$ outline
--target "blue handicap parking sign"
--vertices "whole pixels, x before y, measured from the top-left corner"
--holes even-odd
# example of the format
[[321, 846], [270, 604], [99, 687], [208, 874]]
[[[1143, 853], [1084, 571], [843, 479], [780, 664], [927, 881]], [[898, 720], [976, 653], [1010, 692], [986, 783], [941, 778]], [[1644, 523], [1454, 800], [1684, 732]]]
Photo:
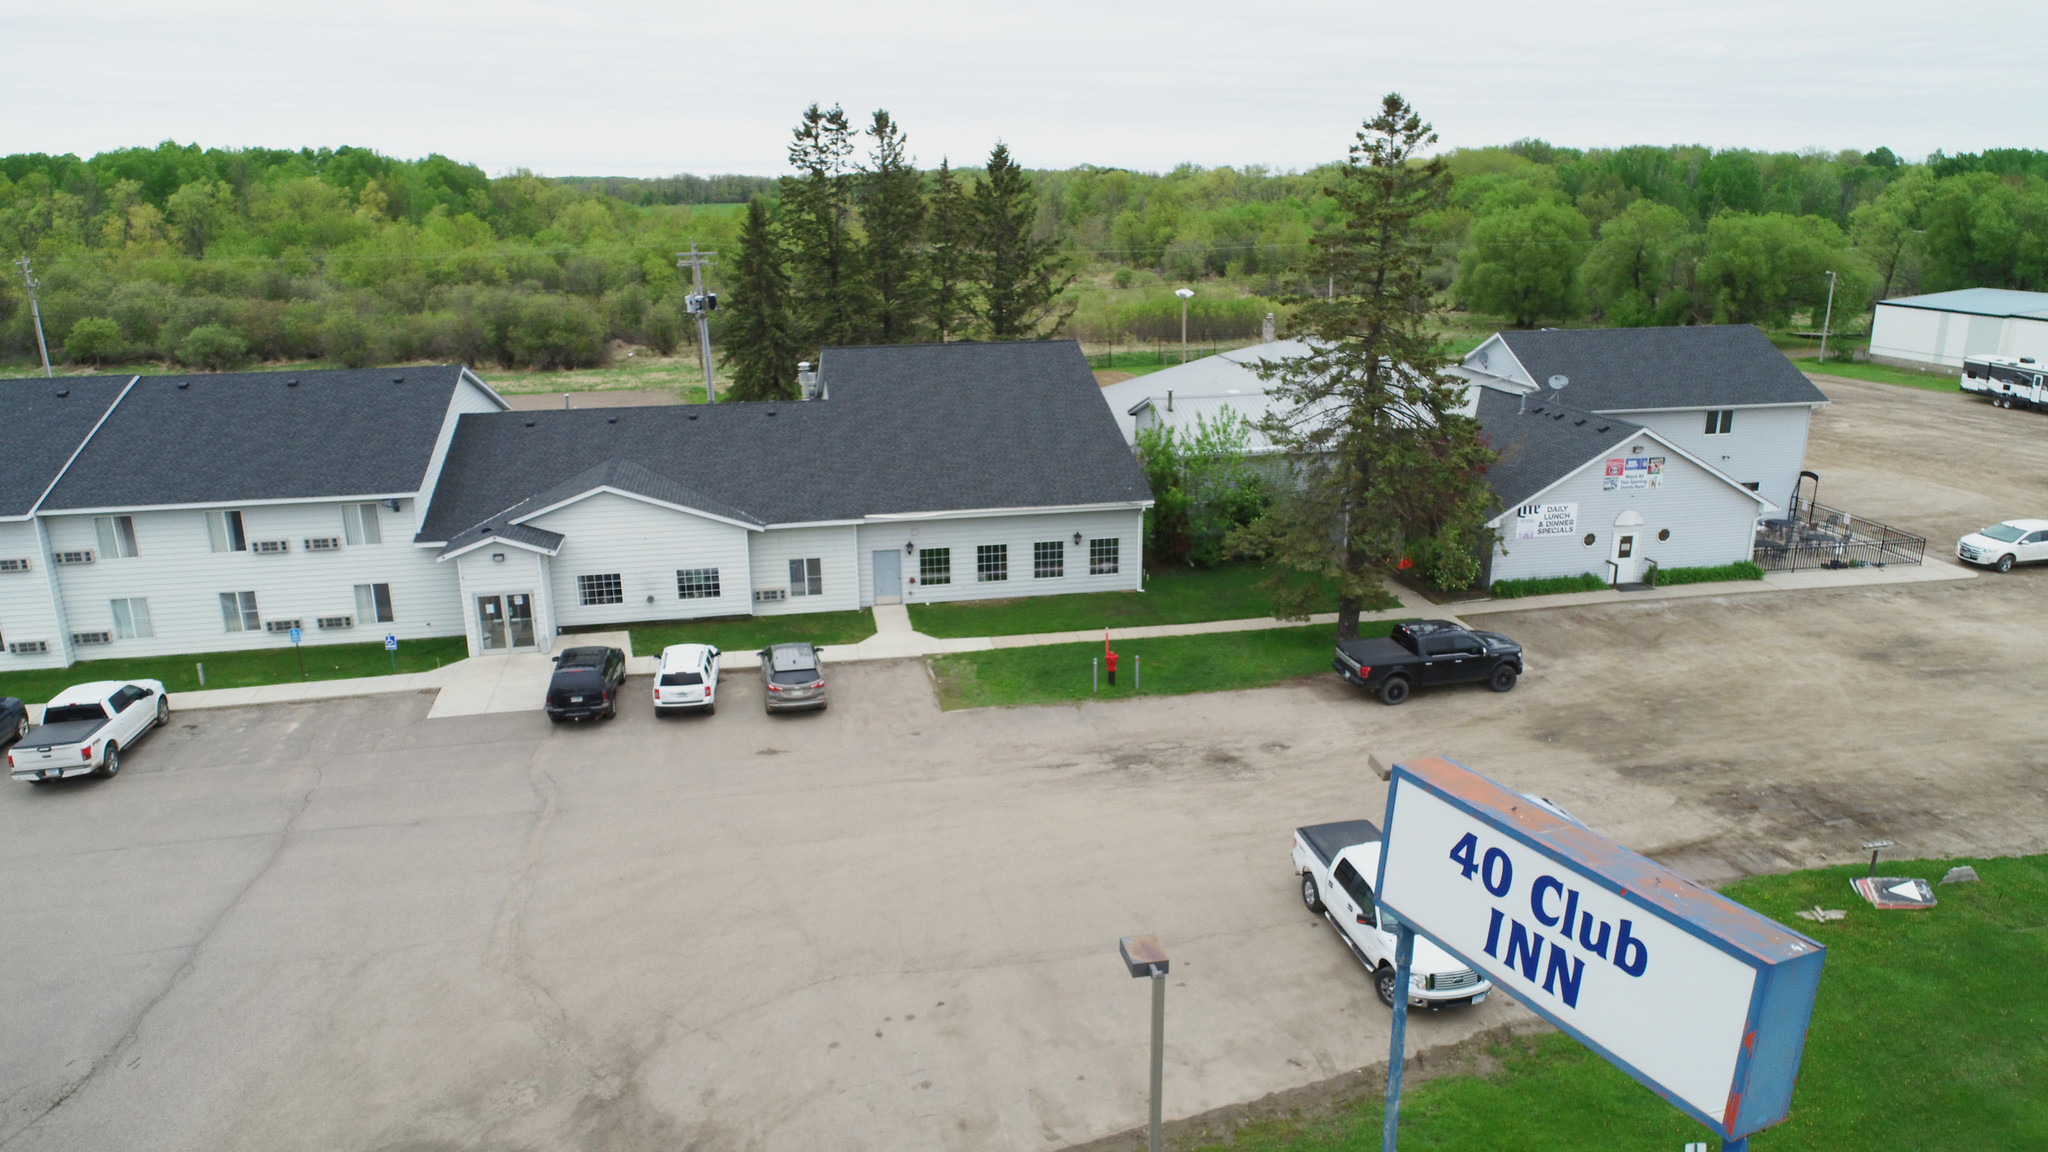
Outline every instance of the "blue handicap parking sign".
[[387, 651], [395, 651], [398, 645], [398, 643], [394, 635], [387, 635], [384, 639], [384, 646]]
[[290, 642], [297, 644], [301, 642], [302, 632], [300, 628], [295, 627], [289, 630], [289, 638]]

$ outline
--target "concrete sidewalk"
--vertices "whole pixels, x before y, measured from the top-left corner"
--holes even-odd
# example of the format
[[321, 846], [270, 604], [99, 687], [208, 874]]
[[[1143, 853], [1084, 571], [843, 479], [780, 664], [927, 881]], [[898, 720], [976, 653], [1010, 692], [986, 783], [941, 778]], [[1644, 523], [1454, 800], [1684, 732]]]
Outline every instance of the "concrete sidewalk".
[[1767, 573], [1762, 581], [1744, 580], [1684, 585], [1625, 592], [1606, 590], [1509, 599], [1486, 599], [1441, 606], [1456, 608], [1464, 616], [1629, 602], [1910, 583], [1975, 579], [1980, 573], [1955, 561], [1930, 559], [1923, 564], [1851, 569], [1820, 569]]

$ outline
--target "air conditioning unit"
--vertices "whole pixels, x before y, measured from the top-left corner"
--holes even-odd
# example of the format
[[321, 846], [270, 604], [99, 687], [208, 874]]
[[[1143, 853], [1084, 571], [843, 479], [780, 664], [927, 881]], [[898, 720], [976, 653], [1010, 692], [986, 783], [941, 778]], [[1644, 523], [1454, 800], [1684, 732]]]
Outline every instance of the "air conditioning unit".
[[61, 565], [77, 565], [94, 563], [95, 555], [92, 550], [79, 550], [75, 551], [64, 551], [55, 553], [53, 558], [55, 563]]
[[8, 645], [8, 651], [15, 655], [27, 655], [48, 653], [49, 649], [47, 641], [26, 641], [24, 642], [13, 642]]
[[305, 549], [310, 552], [319, 551], [339, 550], [341, 546], [341, 541], [339, 537], [316, 537], [303, 540]]
[[72, 633], [71, 638], [73, 645], [85, 645], [108, 644], [112, 639], [112, 633], [105, 631]]
[[24, 558], [20, 559], [0, 559], [0, 572], [25, 572], [31, 570], [30, 559]]
[[289, 540], [264, 540], [262, 541], [251, 541], [249, 551], [260, 554], [280, 554], [289, 552]]
[[316, 619], [317, 626], [322, 630], [348, 629], [354, 626], [353, 616], [339, 616], [321, 617]]
[[302, 621], [295, 619], [289, 620], [274, 620], [266, 621], [264, 626], [266, 630], [272, 633], [287, 633], [302, 626]]
[[756, 589], [753, 594], [754, 602], [784, 601], [787, 597], [787, 591], [783, 589]]

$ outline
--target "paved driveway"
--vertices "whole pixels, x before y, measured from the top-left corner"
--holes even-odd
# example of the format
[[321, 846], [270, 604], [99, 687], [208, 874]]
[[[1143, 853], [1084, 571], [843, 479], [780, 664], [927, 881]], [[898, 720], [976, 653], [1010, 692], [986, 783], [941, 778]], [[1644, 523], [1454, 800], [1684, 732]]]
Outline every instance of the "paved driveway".
[[[1705, 879], [1851, 857], [1862, 838], [1887, 835], [1913, 853], [2048, 851], [2047, 733], [2033, 701], [2048, 672], [2048, 570], [1950, 583], [1638, 603], [1486, 617], [1529, 645], [1534, 668], [1512, 695], [1450, 689], [1389, 710], [1326, 678], [1255, 692], [1092, 706], [938, 714], [923, 666], [909, 662], [838, 669], [830, 713], [763, 717], [752, 678], [733, 675], [718, 716], [658, 721], [636, 697], [618, 722], [558, 730], [533, 713], [426, 720], [427, 694], [186, 714], [132, 753], [117, 781], [0, 789], [0, 1149], [309, 1149], [1053, 1148], [1136, 1126], [1144, 1116], [1147, 993], [1114, 960], [1118, 934], [1159, 932], [1176, 961], [1168, 1002], [1168, 1115], [1187, 1115], [1335, 1076], [1384, 1057], [1386, 1016], [1342, 945], [1298, 907], [1285, 857], [1294, 824], [1379, 812], [1384, 794], [1364, 758], [1443, 752], [1566, 805], [1594, 826]], [[1988, 474], [1919, 521], [1872, 498], [1840, 503], [1908, 526], [1983, 519], [2006, 491]], [[1417, 1043], [1437, 1044], [1518, 1015], [1510, 1003], [1417, 1019]], [[1846, 399], [1827, 419], [1866, 418]]]

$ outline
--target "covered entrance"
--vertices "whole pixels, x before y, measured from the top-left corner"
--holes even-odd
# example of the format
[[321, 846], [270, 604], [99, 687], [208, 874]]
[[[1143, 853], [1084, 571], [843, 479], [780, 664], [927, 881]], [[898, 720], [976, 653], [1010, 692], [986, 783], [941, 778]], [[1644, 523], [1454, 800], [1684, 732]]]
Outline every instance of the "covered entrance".
[[530, 593], [480, 595], [475, 598], [481, 649], [485, 651], [504, 651], [537, 648], [534, 625], [532, 597]]
[[874, 592], [874, 603], [880, 605], [901, 604], [900, 554], [894, 549], [873, 551], [872, 556]]

